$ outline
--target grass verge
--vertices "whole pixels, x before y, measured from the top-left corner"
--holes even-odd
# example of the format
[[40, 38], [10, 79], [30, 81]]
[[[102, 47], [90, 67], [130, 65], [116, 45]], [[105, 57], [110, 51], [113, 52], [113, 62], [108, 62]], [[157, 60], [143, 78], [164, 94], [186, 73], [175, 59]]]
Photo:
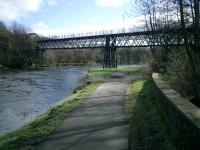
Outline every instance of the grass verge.
[[129, 94], [130, 94], [126, 102], [126, 107], [127, 111], [131, 117], [130, 118], [129, 140], [129, 145], [130, 149], [139, 150], [175, 150], [175, 146], [168, 132], [167, 133], [167, 128], [158, 111], [156, 107], [155, 95], [154, 94], [152, 82], [148, 80], [139, 80], [134, 82], [133, 83], [129, 89]]
[[100, 84], [100, 82], [93, 82], [88, 85], [77, 91], [77, 93], [73, 95], [66, 100], [61, 104], [59, 104], [51, 108], [44, 114], [31, 123], [27, 125], [16, 131], [6, 135], [0, 138], [0, 149], [5, 150], [30, 150], [34, 149], [34, 146], [38, 144], [40, 142], [54, 130], [69, 113], [89, 96]]
[[104, 78], [108, 77], [114, 73], [123, 73], [132, 74], [141, 73], [142, 71], [141, 67], [137, 67], [131, 66], [130, 67], [126, 67], [116, 68], [117, 69], [113, 68], [109, 69], [107, 68], [103, 69], [101, 68], [97, 68], [91, 69], [88, 76], [91, 78], [93, 78], [97, 77], [101, 79], [106, 79]]

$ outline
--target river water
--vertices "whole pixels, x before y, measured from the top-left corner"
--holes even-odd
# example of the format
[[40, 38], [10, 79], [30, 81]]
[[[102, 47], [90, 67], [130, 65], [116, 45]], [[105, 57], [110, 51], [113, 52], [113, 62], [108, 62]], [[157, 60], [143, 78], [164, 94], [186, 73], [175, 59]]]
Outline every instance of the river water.
[[80, 85], [80, 78], [87, 74], [87, 70], [82, 68], [47, 68], [42, 70], [34, 71], [14, 71], [0, 74], [0, 136], [4, 134], [17, 129], [21, 127], [27, 123], [34, 120], [38, 116], [45, 112], [52, 106], [60, 101], [65, 97], [71, 95], [74, 89]]

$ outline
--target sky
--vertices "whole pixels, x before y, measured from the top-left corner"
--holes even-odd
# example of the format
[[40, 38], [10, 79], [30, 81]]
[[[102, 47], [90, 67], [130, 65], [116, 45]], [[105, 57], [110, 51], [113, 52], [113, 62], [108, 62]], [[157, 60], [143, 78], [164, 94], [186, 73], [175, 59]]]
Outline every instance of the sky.
[[50, 35], [61, 35], [73, 33], [84, 32], [93, 32], [97, 31], [114, 29], [114, 30], [122, 28], [128, 28], [140, 25], [142, 21], [142, 17], [137, 12], [133, 13], [135, 8], [134, 4], [130, 1], [134, 0], [0, 0], [0, 20], [4, 22], [9, 25], [13, 22], [16, 22], [32, 29], [32, 31], [38, 34], [47, 36]]

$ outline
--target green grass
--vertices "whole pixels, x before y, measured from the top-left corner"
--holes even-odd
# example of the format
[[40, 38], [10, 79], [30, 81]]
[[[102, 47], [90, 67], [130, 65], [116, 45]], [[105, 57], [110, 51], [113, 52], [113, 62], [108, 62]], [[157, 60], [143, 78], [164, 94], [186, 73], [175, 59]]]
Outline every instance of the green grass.
[[68, 100], [66, 100], [61, 104], [59, 104], [53, 107], [47, 112], [37, 119], [31, 123], [27, 125], [16, 131], [6, 135], [0, 138], [0, 149], [4, 150], [8, 150], [29, 149], [34, 149], [34, 145], [38, 144], [40, 142], [53, 131], [55, 130], [55, 129], [68, 114], [76, 107], [96, 89], [100, 84], [99, 82], [92, 82], [92, 83], [84, 87], [75, 94], [71, 96]]
[[118, 72], [118, 69], [109, 69], [95, 68], [96, 69], [92, 69], [89, 74], [90, 77], [98, 77], [96, 76], [105, 78], [113, 74], [114, 73]]
[[138, 67], [134, 67], [130, 66], [132, 67], [123, 67], [115, 69], [111, 68], [113, 69], [104, 68], [106, 69], [100, 68], [95, 68], [90, 70], [89, 77], [93, 78], [95, 77], [99, 77], [104, 79], [108, 77], [114, 73], [118, 72], [130, 74], [141, 73], [142, 71], [142, 69]]
[[124, 67], [119, 67], [118, 71], [119, 69], [119, 72], [124, 72], [131, 75], [134, 75], [138, 73], [142, 73], [143, 72], [143, 68], [139, 67], [131, 66], [128, 66]]
[[152, 81], [146, 80], [140, 80], [133, 82], [133, 83], [129, 88], [129, 94], [130, 94], [126, 102], [126, 108], [130, 118], [130, 125], [129, 136], [130, 140], [129, 145], [131, 149], [138, 150], [175, 150], [175, 146], [167, 130], [167, 127], [161, 117], [156, 107], [156, 102], [154, 93], [153, 88]]

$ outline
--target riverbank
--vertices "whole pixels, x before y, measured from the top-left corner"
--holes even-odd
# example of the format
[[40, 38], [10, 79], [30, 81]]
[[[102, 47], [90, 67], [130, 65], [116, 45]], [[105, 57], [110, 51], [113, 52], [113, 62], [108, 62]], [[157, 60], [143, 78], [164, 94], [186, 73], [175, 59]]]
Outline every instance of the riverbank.
[[63, 101], [63, 103], [56, 106], [50, 109], [49, 110], [48, 112], [44, 114], [33, 122], [16, 131], [6, 135], [0, 138], [0, 149], [5, 149], [3, 150], [10, 149], [8, 150], [17, 149], [33, 149], [35, 145], [36, 145], [41, 142], [44, 138], [54, 131], [58, 125], [62, 122], [62, 120], [68, 116], [72, 110], [76, 108], [81, 103], [91, 94], [93, 93], [93, 92], [107, 77], [116, 72], [125, 72], [129, 74], [140, 72], [140, 68], [126, 67], [128, 68], [110, 69], [91, 69], [88, 75], [89, 80], [86, 85], [82, 86], [79, 90], [76, 91], [76, 93], [66, 100]]
[[71, 111], [75, 108], [87, 97], [100, 85], [100, 82], [93, 82], [88, 85], [84, 87], [69, 98], [66, 100], [64, 100], [62, 104], [59, 104], [50, 109], [44, 114], [33, 122], [29, 124], [14, 132], [8, 134], [0, 138], [0, 149], [9, 150], [13, 149], [18, 149], [22, 148], [27, 149], [37, 144], [41, 141], [55, 129], [61, 122], [64, 118], [68, 116]]

